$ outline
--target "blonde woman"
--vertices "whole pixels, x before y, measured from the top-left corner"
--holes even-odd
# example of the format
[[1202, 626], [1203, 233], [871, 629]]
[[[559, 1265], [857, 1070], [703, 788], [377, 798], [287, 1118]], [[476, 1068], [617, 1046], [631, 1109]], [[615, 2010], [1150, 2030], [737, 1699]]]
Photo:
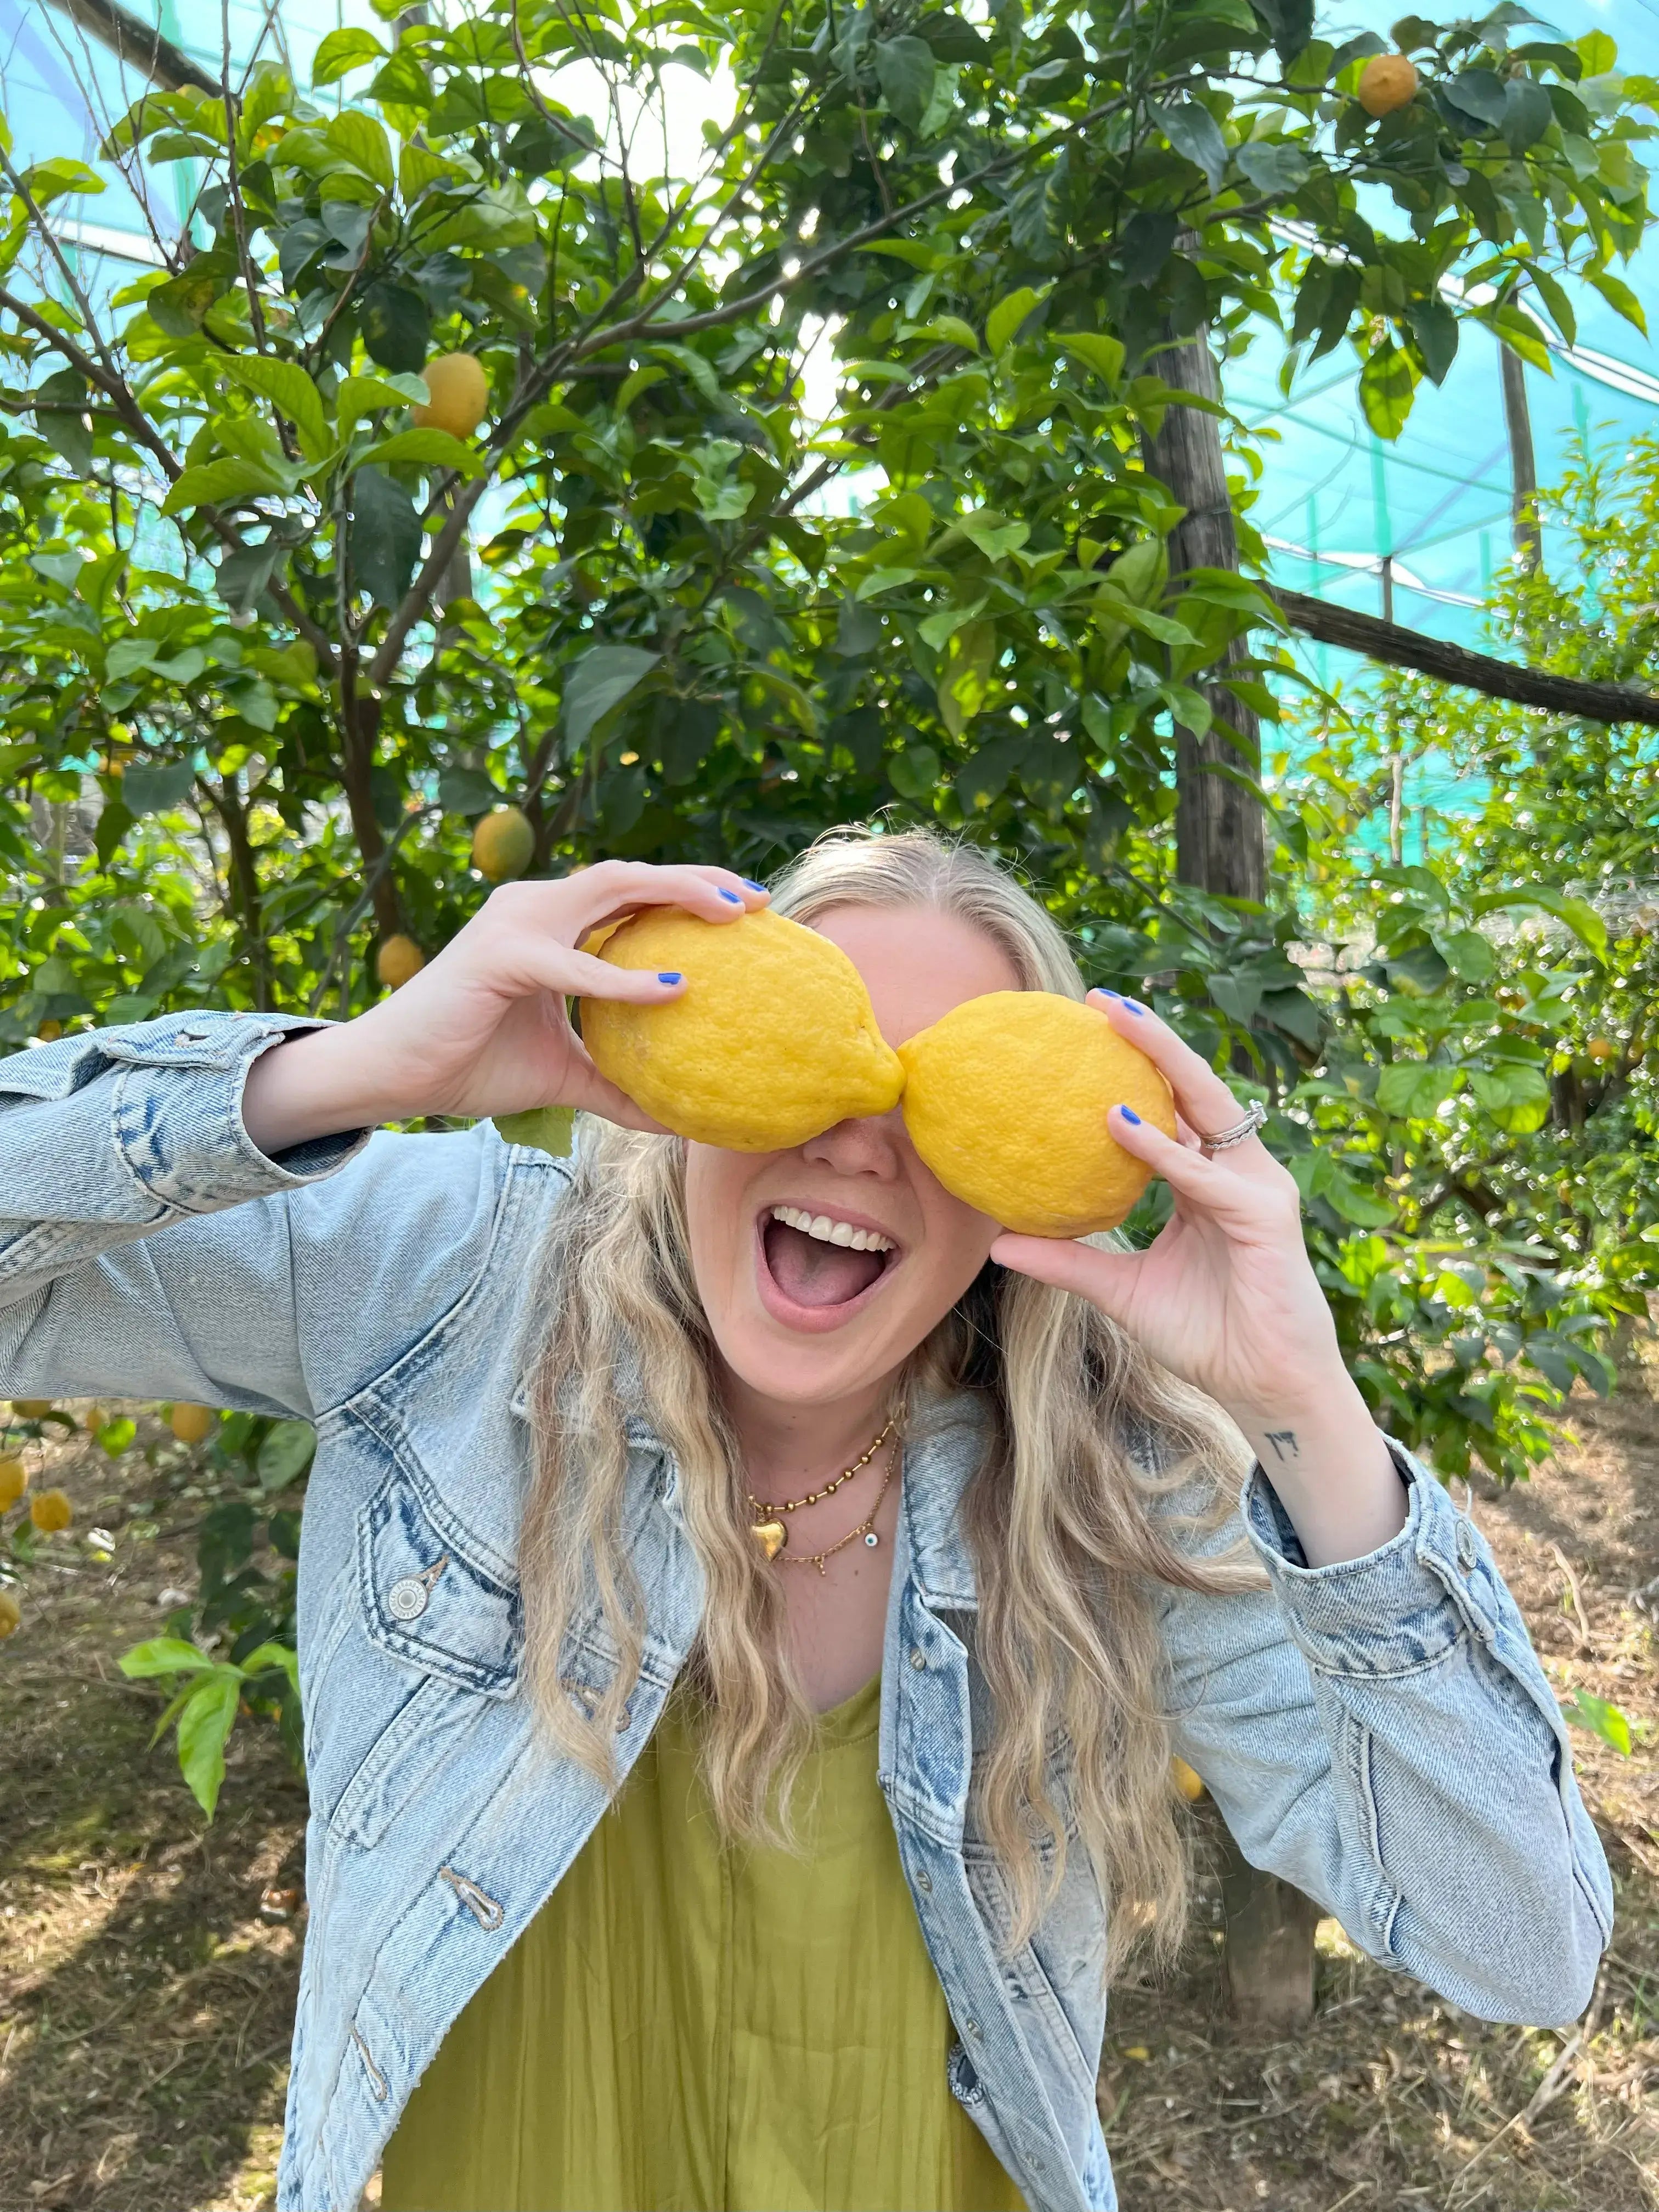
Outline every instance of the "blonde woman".
[[[196, 1014], [64, 1039], [0, 1067], [0, 1389], [180, 1398], [304, 1416], [318, 1426], [300, 1567], [300, 1640], [310, 1788], [309, 1914], [278, 2201], [286, 2212], [349, 2212], [378, 2165], [389, 2212], [1030, 2207], [1077, 2212], [1116, 2202], [1094, 2098], [1109, 1981], [1135, 1942], [1166, 1956], [1180, 1929], [1185, 1875], [1169, 1774], [1176, 1751], [1203, 1776], [1247, 1856], [1310, 1892], [1367, 1952], [1488, 2018], [1559, 2024], [1584, 2006], [1610, 1923], [1610, 1886], [1553, 1699], [1485, 1542], [1427, 1472], [1370, 1423], [1304, 1249], [1295, 1191], [1220, 1077], [1146, 1008], [1096, 1000], [1169, 1076], [1184, 1128], [1172, 1142], [1102, 1099], [1115, 1136], [1171, 1185], [1174, 1217], [1145, 1253], [1013, 1237], [947, 1194], [916, 1159], [899, 1115], [843, 1123], [787, 1153], [729, 1154], [665, 1135], [595, 1073], [566, 1019], [569, 994], [667, 1000], [680, 981], [623, 973], [582, 952], [584, 936], [619, 911], [668, 902], [718, 923], [768, 896], [721, 869], [608, 865], [505, 890], [405, 988], [349, 1024]], [[980, 993], [1082, 988], [1052, 920], [987, 858], [924, 835], [825, 839], [785, 874], [774, 901], [849, 953], [894, 1043]], [[488, 1116], [557, 1100], [592, 1115], [574, 1164], [503, 1145], [489, 1123], [447, 1137], [365, 1133], [415, 1115]]]

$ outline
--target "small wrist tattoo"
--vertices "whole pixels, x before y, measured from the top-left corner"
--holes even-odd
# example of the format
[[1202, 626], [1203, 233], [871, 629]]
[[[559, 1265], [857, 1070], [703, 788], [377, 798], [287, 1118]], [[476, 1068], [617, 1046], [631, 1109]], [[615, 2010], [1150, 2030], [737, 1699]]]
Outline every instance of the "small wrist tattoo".
[[1272, 1446], [1279, 1461], [1282, 1462], [1299, 1457], [1299, 1449], [1295, 1432], [1290, 1429], [1278, 1431], [1265, 1431], [1266, 1439]]

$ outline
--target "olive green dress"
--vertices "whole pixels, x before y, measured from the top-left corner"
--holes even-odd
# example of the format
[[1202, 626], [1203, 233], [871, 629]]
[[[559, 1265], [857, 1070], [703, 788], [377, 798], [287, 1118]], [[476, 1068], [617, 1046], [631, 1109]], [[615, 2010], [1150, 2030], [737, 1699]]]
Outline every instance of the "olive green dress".
[[916, 1921], [877, 1775], [879, 1679], [823, 1717], [795, 1801], [801, 1854], [722, 1847], [697, 1772], [696, 1705], [678, 1692], [615, 1804], [537, 1918], [454, 2023], [385, 2151], [382, 2212], [1018, 2212], [1024, 2201], [947, 2086], [948, 2012]]

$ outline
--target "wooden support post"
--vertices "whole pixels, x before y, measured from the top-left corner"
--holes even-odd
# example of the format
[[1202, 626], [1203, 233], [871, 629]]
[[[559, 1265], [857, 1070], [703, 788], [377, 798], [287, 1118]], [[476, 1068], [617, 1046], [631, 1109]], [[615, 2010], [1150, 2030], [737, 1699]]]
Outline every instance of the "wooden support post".
[[1529, 574], [1541, 565], [1541, 532], [1536, 512], [1537, 483], [1534, 451], [1525, 382], [1525, 367], [1520, 356], [1500, 339], [1499, 345], [1502, 388], [1511, 463], [1512, 540], [1518, 565]]
[[1314, 2010], [1316, 1960], [1314, 1938], [1321, 1908], [1292, 1886], [1250, 1866], [1219, 1820], [1223, 1900], [1225, 1930], [1224, 1983], [1229, 2011], [1243, 2027], [1278, 2037], [1297, 2033], [1310, 2021]]

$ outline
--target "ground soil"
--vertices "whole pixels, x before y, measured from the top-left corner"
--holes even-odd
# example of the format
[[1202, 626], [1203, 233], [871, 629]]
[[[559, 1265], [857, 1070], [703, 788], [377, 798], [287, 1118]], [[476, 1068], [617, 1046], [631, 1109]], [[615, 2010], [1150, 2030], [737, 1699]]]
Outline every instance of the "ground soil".
[[[191, 1577], [194, 1469], [152, 1422], [141, 1422], [139, 1445], [114, 1464], [82, 1439], [30, 1451], [76, 1504], [76, 1531], [46, 1545], [24, 1580], [25, 1626], [0, 1651], [0, 2212], [253, 2212], [271, 2203], [303, 1911], [300, 1873], [303, 1791], [268, 1727], [240, 1727], [216, 1823], [206, 1827], [179, 1783], [170, 1744], [147, 1747], [161, 1697], [118, 1674], [119, 1651], [157, 1631]], [[1321, 1926], [1320, 2009], [1305, 2034], [1270, 2045], [1231, 2030], [1222, 2011], [1218, 1947], [1202, 1910], [1187, 1972], [1173, 1984], [1115, 1997], [1101, 2105], [1127, 2212], [1616, 2212], [1659, 2207], [1659, 1786], [1649, 1737], [1629, 1759], [1580, 1733], [1579, 1769], [1619, 1885], [1619, 1927], [1583, 2034], [1489, 2027], [1360, 1959], [1332, 1922]], [[1586, 1688], [1650, 1727], [1656, 1718], [1654, 1620], [1630, 1595], [1659, 1575], [1659, 1346], [1639, 1346], [1613, 1401], [1577, 1400], [1558, 1461], [1507, 1496], [1478, 1484], [1474, 1504], [1561, 1695]]]

